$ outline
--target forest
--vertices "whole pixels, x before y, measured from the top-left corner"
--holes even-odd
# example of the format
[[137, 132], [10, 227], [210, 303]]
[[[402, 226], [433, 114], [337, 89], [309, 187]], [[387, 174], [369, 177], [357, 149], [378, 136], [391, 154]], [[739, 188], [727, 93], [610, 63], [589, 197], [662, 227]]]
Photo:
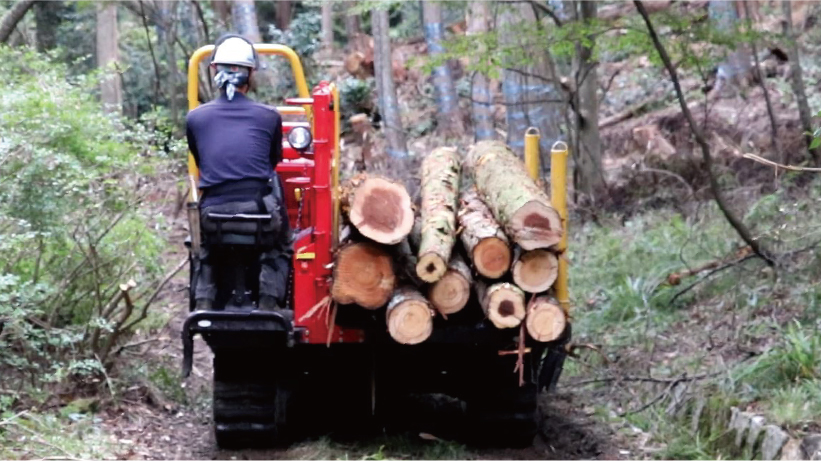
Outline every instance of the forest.
[[[821, 64], [821, 3], [807, 1], [537, 0], [211, 0], [0, 0], [0, 345], [0, 459], [821, 459], [821, 256]], [[338, 170], [348, 245], [334, 248], [333, 287], [317, 306], [333, 319], [355, 309], [375, 317], [395, 341], [420, 350], [438, 325], [474, 316], [492, 327], [520, 332], [516, 349], [498, 352], [517, 365], [510, 378], [524, 380], [525, 333], [559, 348], [564, 366], [558, 381], [538, 393], [538, 432], [524, 447], [478, 447], [459, 434], [472, 423], [455, 399], [437, 394], [401, 408], [399, 430], [353, 426], [353, 435], [327, 431], [272, 449], [226, 450], [214, 440], [213, 356], [198, 338], [190, 376], [180, 373], [184, 350], [179, 336], [189, 312], [189, 180], [186, 117], [191, 107], [189, 74], [197, 78], [195, 106], [220, 96], [206, 61], [192, 66], [194, 52], [230, 32], [257, 43], [286, 45], [299, 56], [310, 92], [330, 82], [339, 96]], [[248, 97], [279, 108], [302, 94], [287, 58], [262, 54]], [[367, 186], [399, 197], [396, 235], [362, 226], [368, 206], [357, 202]], [[556, 146], [567, 146], [567, 212], [556, 203]], [[391, 285], [356, 287], [364, 276], [351, 259], [366, 258]], [[487, 254], [502, 248], [506, 262], [499, 272], [479, 254], [480, 242]], [[411, 316], [423, 312], [424, 326], [404, 325], [396, 314], [403, 305]], [[532, 235], [531, 215], [564, 233]], [[550, 287], [567, 275], [570, 298]], [[519, 223], [524, 201], [542, 207]], [[525, 164], [530, 147], [539, 159]], [[514, 314], [502, 312], [513, 299]], [[341, 374], [329, 388], [350, 378]]]

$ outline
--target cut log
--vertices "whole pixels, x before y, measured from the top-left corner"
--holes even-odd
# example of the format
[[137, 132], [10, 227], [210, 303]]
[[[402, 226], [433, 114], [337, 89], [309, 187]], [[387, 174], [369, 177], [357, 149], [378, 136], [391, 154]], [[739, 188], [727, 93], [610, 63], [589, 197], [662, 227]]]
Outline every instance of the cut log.
[[448, 265], [448, 269], [441, 279], [434, 283], [429, 292], [429, 299], [434, 308], [442, 314], [447, 315], [453, 314], [463, 309], [469, 300], [472, 281], [470, 269], [461, 257], [454, 255]]
[[394, 290], [396, 283], [391, 257], [389, 253], [375, 244], [368, 242], [359, 242], [342, 247], [338, 252], [335, 260], [331, 298], [341, 304], [357, 304], [364, 308], [372, 310], [380, 308], [388, 302]]
[[455, 239], [455, 230], [457, 199], [459, 189], [460, 161], [457, 151], [453, 148], [442, 147], [434, 150], [423, 160], [421, 168], [421, 236], [418, 255], [417, 276], [428, 283], [436, 282], [446, 273]]
[[398, 243], [406, 237], [412, 228], [414, 219], [410, 197], [404, 185], [379, 176], [364, 174], [359, 174], [344, 183], [342, 187], [342, 207], [347, 214], [351, 223], [363, 236], [380, 243], [391, 245]]
[[480, 141], [471, 148], [468, 158], [473, 167], [475, 183], [483, 201], [487, 204], [497, 221], [502, 224], [508, 237], [526, 250], [549, 247], [558, 243], [561, 239], [563, 232], [561, 219], [557, 211], [553, 208], [547, 195], [529, 176], [521, 160], [503, 143], [496, 141]]
[[499, 278], [507, 272], [511, 263], [511, 252], [508, 240], [501, 228], [486, 205], [481, 200], [474, 186], [462, 192], [461, 205], [458, 215], [458, 219], [461, 229], [461, 240], [477, 272], [486, 278], [493, 279]]
[[548, 290], [556, 280], [558, 273], [558, 259], [556, 255], [549, 251], [543, 249], [539, 249], [530, 251], [524, 251], [517, 249], [512, 267], [512, 272], [514, 283], [523, 290], [530, 293], [541, 293]]
[[563, 333], [566, 327], [567, 321], [565, 313], [556, 301], [546, 297], [539, 297], [532, 301], [528, 309], [526, 321], [526, 328], [530, 336], [534, 339], [541, 342], [549, 342], [558, 339]]
[[420, 343], [429, 338], [433, 330], [433, 317], [434, 313], [426, 299], [416, 289], [405, 286], [396, 290], [387, 307], [386, 316], [386, 321], [389, 333], [393, 339], [402, 344], [410, 345]]
[[481, 282], [476, 283], [477, 292], [480, 303], [487, 317], [496, 327], [501, 329], [508, 328], [514, 328], [520, 325], [526, 314], [526, 309], [524, 295], [523, 291], [516, 286], [509, 283], [500, 283], [488, 286]]

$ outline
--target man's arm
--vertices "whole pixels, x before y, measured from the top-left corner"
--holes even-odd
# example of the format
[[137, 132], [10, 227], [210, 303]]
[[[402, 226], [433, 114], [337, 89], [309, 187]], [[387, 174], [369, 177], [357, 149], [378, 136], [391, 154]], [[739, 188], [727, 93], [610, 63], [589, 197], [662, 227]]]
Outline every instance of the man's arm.
[[199, 160], [199, 154], [197, 148], [195, 139], [191, 127], [190, 120], [186, 118], [186, 132], [189, 151], [190, 151], [193, 157], [198, 168], [200, 163]]
[[282, 161], [282, 138], [283, 140], [282, 131], [282, 118], [278, 112], [273, 111], [275, 118], [274, 123], [270, 155], [270, 159], [273, 169]]

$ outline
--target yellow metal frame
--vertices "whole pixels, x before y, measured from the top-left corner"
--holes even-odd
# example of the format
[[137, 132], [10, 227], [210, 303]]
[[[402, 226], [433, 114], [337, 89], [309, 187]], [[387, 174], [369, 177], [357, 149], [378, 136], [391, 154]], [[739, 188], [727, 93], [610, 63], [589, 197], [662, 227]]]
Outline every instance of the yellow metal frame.
[[334, 155], [332, 161], [331, 181], [332, 191], [333, 214], [332, 221], [332, 240], [335, 250], [339, 242], [340, 202], [339, 177], [340, 161], [341, 112], [339, 90], [333, 82], [330, 86], [333, 99], [335, 120], [334, 141]]
[[[568, 275], [569, 265], [564, 253], [567, 249], [568, 235], [567, 188], [567, 170], [568, 148], [566, 143], [559, 141], [552, 146], [551, 153], [551, 203], [560, 215], [563, 225], [563, 231], [562, 238], [556, 248], [560, 254], [558, 262], [558, 275], [554, 286], [556, 296], [562, 308], [568, 313], [570, 308], [569, 289], [569, 279]], [[534, 180], [539, 180], [539, 145], [540, 135], [538, 129], [531, 127], [525, 133], [525, 163], [528, 172]]]
[[[295, 51], [289, 47], [277, 44], [255, 44], [254, 47], [259, 55], [277, 55], [285, 57], [290, 62], [298, 93], [299, 98], [309, 98], [310, 94], [301, 61]], [[199, 104], [199, 65], [207, 57], [211, 55], [214, 49], [214, 45], [207, 45], [196, 50], [189, 59], [187, 95], [189, 111], [195, 109]], [[197, 188], [199, 172], [193, 157], [189, 151], [188, 158], [188, 170], [190, 186], [190, 199], [193, 203], [198, 201], [198, 195]], [[286, 106], [276, 108], [280, 113], [286, 114], [306, 115], [311, 121], [311, 108], [309, 104], [302, 107]]]

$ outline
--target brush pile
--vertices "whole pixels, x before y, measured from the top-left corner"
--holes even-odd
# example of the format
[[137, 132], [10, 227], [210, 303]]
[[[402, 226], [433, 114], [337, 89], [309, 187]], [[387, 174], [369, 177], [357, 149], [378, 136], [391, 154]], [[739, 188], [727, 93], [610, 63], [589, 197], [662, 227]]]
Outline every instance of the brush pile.
[[523, 324], [530, 337], [539, 342], [553, 342], [563, 335], [568, 321], [566, 313], [551, 296], [551, 289], [557, 277], [558, 259], [555, 248], [564, 234], [561, 219], [544, 191], [528, 174], [522, 161], [504, 144], [496, 141], [483, 141], [474, 145], [466, 155], [452, 148], [437, 148], [425, 158], [421, 167], [421, 206], [416, 214], [409, 194], [402, 184], [377, 175], [359, 174], [342, 185], [342, 208], [349, 224], [335, 257], [332, 298], [346, 309], [384, 310], [387, 329], [393, 339], [403, 344], [418, 344], [429, 338], [434, 331], [434, 318], [438, 316], [445, 322], [469, 321], [480, 317], [498, 329], [517, 328]]

